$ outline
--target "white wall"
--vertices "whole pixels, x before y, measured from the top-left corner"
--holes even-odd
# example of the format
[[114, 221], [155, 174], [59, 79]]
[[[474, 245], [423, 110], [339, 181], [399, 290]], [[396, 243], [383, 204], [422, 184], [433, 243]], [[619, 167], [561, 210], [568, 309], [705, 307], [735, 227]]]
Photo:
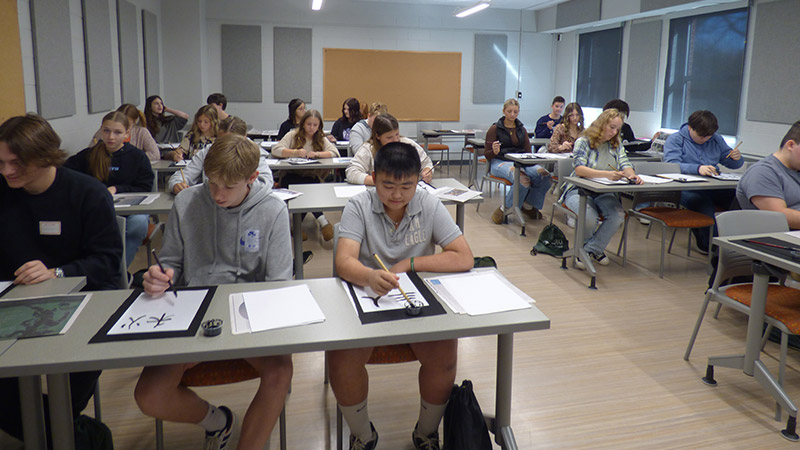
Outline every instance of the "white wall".
[[[76, 102], [76, 114], [70, 117], [49, 120], [51, 124], [62, 140], [62, 148], [72, 154], [86, 147], [100, 125], [100, 121], [105, 113], [89, 114], [88, 109], [81, 0], [68, 0], [70, 11], [70, 25], [72, 40], [72, 49]], [[37, 112], [37, 103], [32, 40], [32, 30], [29, 0], [18, 0], [18, 9], [25, 90], [26, 111]], [[137, 33], [140, 49], [142, 48], [141, 18], [141, 7], [160, 15], [160, 0], [127, 0], [137, 6]], [[118, 45], [112, 45], [115, 105], [120, 103], [121, 95], [119, 72]], [[112, 38], [116, 43], [117, 35], [116, 0], [109, 0], [111, 31]], [[143, 64], [140, 51], [140, 90], [142, 94], [140, 109], [144, 104], [144, 83]]]

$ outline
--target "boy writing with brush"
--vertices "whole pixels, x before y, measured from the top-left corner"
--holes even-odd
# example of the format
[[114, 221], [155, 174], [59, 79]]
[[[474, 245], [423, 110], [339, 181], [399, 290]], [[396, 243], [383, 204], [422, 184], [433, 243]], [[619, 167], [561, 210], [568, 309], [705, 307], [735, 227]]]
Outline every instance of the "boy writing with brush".
[[[351, 198], [343, 211], [335, 263], [338, 276], [359, 286], [368, 286], [381, 296], [400, 286], [398, 274], [409, 271], [458, 272], [470, 270], [473, 265], [473, 256], [468, 244], [447, 210], [437, 198], [424, 191], [416, 189], [421, 166], [417, 151], [409, 144], [394, 142], [382, 147], [376, 154], [373, 177], [376, 187]], [[419, 387], [421, 395], [420, 414], [411, 438], [416, 449], [439, 449], [438, 429], [455, 378], [457, 355], [457, 339], [409, 344], [421, 364], [419, 375]], [[350, 449], [375, 449], [378, 435], [368, 416], [367, 401], [369, 380], [366, 365], [373, 348], [328, 351], [330, 384], [351, 431]], [[385, 263], [389, 270], [382, 269], [378, 259]], [[437, 245], [443, 249], [441, 253], [434, 253]]]

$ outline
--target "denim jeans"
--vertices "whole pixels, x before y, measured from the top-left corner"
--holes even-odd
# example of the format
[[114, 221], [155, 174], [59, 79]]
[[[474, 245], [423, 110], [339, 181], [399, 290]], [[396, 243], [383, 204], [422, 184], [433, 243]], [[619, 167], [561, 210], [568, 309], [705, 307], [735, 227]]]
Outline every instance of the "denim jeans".
[[130, 265], [133, 261], [139, 246], [141, 245], [147, 234], [149, 220], [148, 215], [141, 214], [139, 215], [126, 216], [125, 244], [126, 260], [126, 265]]
[[[540, 175], [537, 170], [541, 168], [541, 165], [523, 166], [520, 176], [525, 175], [530, 179], [530, 187], [522, 186], [519, 187], [519, 200], [517, 206], [521, 206], [524, 201], [536, 208], [542, 210], [545, 196], [551, 185], [551, 177], [549, 174], [545, 176]], [[492, 159], [490, 173], [495, 176], [503, 178], [513, 182], [514, 178], [513, 170], [514, 166], [513, 162], [496, 159]], [[504, 204], [505, 208], [511, 208], [513, 201], [513, 192], [514, 186], [512, 185], [506, 196]]]
[[[616, 194], [602, 194], [595, 197], [587, 197], [587, 203], [584, 240], [584, 249], [596, 255], [601, 255], [614, 235], [624, 222], [624, 211]], [[577, 189], [573, 189], [566, 196], [565, 203], [568, 208], [578, 214], [580, 197]], [[600, 216], [604, 218], [598, 227], [598, 220]]]

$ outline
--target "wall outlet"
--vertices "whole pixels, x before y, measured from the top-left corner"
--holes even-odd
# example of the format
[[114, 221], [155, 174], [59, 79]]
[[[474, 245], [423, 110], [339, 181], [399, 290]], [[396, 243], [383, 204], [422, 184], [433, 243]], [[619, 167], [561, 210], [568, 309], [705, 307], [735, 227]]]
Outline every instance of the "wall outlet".
[[516, 91], [516, 98], [518, 99], [522, 99], [523, 97], [523, 95], [521, 91]]

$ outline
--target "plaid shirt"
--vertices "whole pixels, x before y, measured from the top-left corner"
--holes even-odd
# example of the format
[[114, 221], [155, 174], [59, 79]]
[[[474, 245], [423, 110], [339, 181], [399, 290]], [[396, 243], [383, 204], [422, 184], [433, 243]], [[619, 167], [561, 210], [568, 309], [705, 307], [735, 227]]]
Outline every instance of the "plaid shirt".
[[[603, 143], [596, 149], [590, 147], [588, 138], [582, 137], [575, 142], [573, 150], [573, 167], [584, 166], [594, 169], [607, 171], [608, 167], [597, 168], [599, 151], [608, 151], [615, 160], [616, 164], [617, 170], [622, 170], [626, 168], [633, 168], [622, 145], [615, 148], [611, 148], [608, 142]], [[567, 183], [561, 196], [558, 202], [563, 203], [568, 192], [576, 188], [573, 184]], [[574, 169], [570, 176], [576, 176]]]

